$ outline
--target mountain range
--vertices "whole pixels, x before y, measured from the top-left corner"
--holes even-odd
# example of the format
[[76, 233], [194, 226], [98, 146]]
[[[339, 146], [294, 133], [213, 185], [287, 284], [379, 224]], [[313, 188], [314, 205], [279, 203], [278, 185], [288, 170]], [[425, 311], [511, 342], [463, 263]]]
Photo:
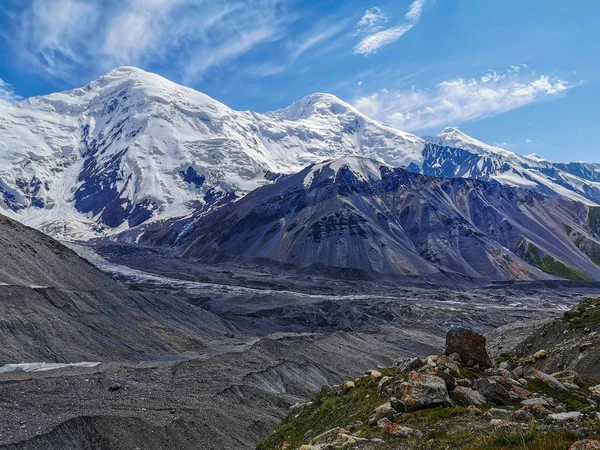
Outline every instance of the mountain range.
[[436, 136], [423, 138], [387, 126], [366, 116], [347, 103], [329, 94], [309, 95], [285, 109], [264, 114], [235, 111], [204, 94], [133, 67], [120, 67], [79, 89], [28, 99], [16, 104], [0, 103], [0, 211], [56, 237], [67, 239], [80, 239], [117, 234], [150, 223], [214, 209], [286, 174], [299, 172], [308, 165], [350, 155], [365, 157], [426, 175], [480, 179], [530, 189], [554, 197], [574, 200], [593, 205], [600, 204], [600, 165], [584, 163], [556, 164], [534, 157], [526, 157], [482, 143], [451, 127]]
[[312, 94], [281, 110], [262, 114], [236, 111], [199, 92], [133, 67], [120, 67], [81, 88], [0, 106], [0, 211], [57, 238], [75, 240], [108, 237], [122, 242], [171, 246], [179, 256], [214, 261], [232, 258], [260, 258], [303, 266], [316, 264], [390, 274], [442, 278], [461, 276], [475, 280], [567, 278], [577, 280], [600, 280], [600, 163], [551, 163], [536, 155], [524, 156], [480, 142], [455, 128], [447, 128], [434, 137], [419, 137], [387, 126], [360, 113], [356, 108], [329, 94]]

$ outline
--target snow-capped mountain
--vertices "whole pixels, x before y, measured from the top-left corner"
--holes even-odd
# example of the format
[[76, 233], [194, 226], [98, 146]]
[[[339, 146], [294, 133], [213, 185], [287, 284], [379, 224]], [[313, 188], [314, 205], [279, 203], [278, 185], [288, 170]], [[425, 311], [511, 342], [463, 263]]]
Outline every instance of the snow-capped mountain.
[[412, 164], [408, 166], [409, 170], [433, 176], [470, 178], [486, 180], [537, 191], [547, 195], [579, 201], [592, 205], [600, 204], [600, 164], [584, 163], [552, 163], [536, 155], [520, 156], [513, 152], [486, 144], [467, 135], [456, 128], [445, 128], [440, 134], [423, 138], [428, 142], [422, 153], [423, 158], [420, 164]]
[[488, 280], [517, 279], [546, 279], [555, 276], [581, 280], [600, 279], [600, 267], [592, 261], [600, 251], [596, 229], [590, 225], [589, 208], [581, 203], [549, 197], [536, 193], [499, 184], [458, 178], [447, 179], [424, 176], [369, 159], [358, 157], [348, 157], [313, 165], [294, 175], [283, 177], [272, 184], [255, 190], [243, 198], [205, 216], [190, 227], [178, 227], [167, 223], [140, 238], [144, 244], [157, 245], [169, 241], [180, 256], [222, 261], [232, 258], [266, 258], [303, 267], [313, 264], [411, 276], [424, 276], [442, 279], [458, 276]]
[[363, 115], [346, 103], [329, 94], [314, 94], [295, 103], [287, 109], [266, 114], [235, 111], [204, 94], [135, 68], [121, 67], [80, 89], [29, 99], [15, 105], [0, 104], [0, 204], [2, 209], [24, 222], [57, 236], [79, 238], [122, 231], [148, 221], [184, 216], [200, 208], [205, 210], [240, 196], [268, 182], [279, 174], [296, 172], [311, 163], [352, 154], [371, 157], [399, 166], [418, 163], [425, 142], [420, 138], [385, 126]]
[[554, 164], [535, 156], [525, 157], [478, 141], [451, 127], [437, 136], [424, 139], [389, 127], [362, 114], [350, 105], [330, 94], [311, 94], [285, 109], [264, 114], [235, 111], [202, 93], [133, 67], [123, 67], [114, 70], [84, 87], [61, 93], [32, 98], [13, 105], [0, 102], [0, 211], [59, 238], [86, 238], [119, 233], [149, 223], [213, 209], [236, 199], [284, 174], [296, 173], [311, 164], [350, 155], [366, 157], [394, 166], [429, 175], [483, 179], [534, 190], [553, 196], [581, 201], [590, 204], [600, 204], [600, 165], [583, 163]]

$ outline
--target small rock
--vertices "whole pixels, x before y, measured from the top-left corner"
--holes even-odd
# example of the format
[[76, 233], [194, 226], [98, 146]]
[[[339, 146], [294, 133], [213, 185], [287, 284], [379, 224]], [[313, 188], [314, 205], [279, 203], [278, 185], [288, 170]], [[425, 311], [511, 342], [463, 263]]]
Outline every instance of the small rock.
[[451, 353], [449, 356], [453, 361], [459, 364], [462, 364], [462, 359], [458, 353], [454, 352], [455, 353]]
[[558, 405], [555, 409], [556, 414], [557, 413], [561, 413], [568, 412], [567, 408], [562, 405]]
[[460, 376], [460, 371], [458, 365], [453, 359], [446, 355], [441, 355], [437, 360], [436, 364], [439, 369], [443, 371], [448, 371], [448, 373], [454, 377]]
[[377, 421], [377, 427], [382, 428], [384, 428], [386, 424], [391, 423], [391, 420], [386, 417], [383, 418]]
[[400, 400], [394, 397], [390, 398], [390, 403], [393, 409], [398, 412], [405, 412], [406, 408], [403, 402]]
[[521, 402], [522, 405], [535, 405], [550, 406], [550, 403], [544, 398], [540, 397], [536, 397], [534, 398], [530, 398]]
[[547, 420], [555, 422], [566, 422], [577, 421], [583, 417], [582, 413], [577, 411], [573, 411], [575, 412], [556, 413], [548, 415]]
[[384, 392], [385, 387], [386, 389], [386, 384], [387, 384], [394, 378], [387, 376], [385, 376], [381, 378], [379, 382], [377, 392], [378, 396], [381, 396]]
[[545, 350], [539, 350], [538, 352], [534, 353], [533, 357], [536, 359], [542, 359], [546, 357], [547, 355], [547, 351]]
[[593, 401], [600, 402], [600, 385], [596, 385], [598, 386], [591, 387], [589, 388], [590, 396], [590, 397]]
[[374, 370], [373, 369], [370, 373], [370, 377], [371, 381], [376, 381], [382, 377], [382, 373], [378, 371]]
[[584, 439], [574, 443], [569, 449], [570, 450], [600, 450], [600, 441], [588, 439]]
[[512, 415], [512, 419], [516, 422], [523, 423], [529, 423], [535, 420], [533, 414], [526, 410], [523, 409], [515, 411]]
[[490, 421], [490, 425], [497, 427], [506, 427], [510, 425], [510, 422], [506, 420], [498, 419], [493, 419]]
[[391, 420], [396, 413], [396, 410], [392, 407], [390, 402], [388, 402], [383, 404], [376, 408], [375, 407], [374, 414], [378, 417], [377, 421], [378, 420], [385, 417]]
[[591, 342], [585, 342], [579, 345], [579, 351], [582, 352], [593, 346], [593, 343]]
[[512, 372], [517, 379], [521, 378], [524, 374], [524, 370], [522, 366], [519, 366], [514, 369], [513, 370]]
[[122, 387], [123, 386], [119, 383], [114, 383], [110, 385], [108, 389], [113, 392], [121, 389]]
[[311, 440], [310, 444], [313, 445], [332, 443], [338, 440], [341, 435], [347, 431], [339, 427], [337, 427], [326, 431], [318, 435]]
[[399, 368], [401, 372], [409, 372], [414, 370], [418, 368], [423, 364], [419, 357], [415, 357], [410, 359], [401, 360], [397, 363]]
[[471, 380], [464, 378], [466, 379], [457, 379], [456, 382], [458, 386], [465, 387], [471, 387], [472, 385], [472, 384]]
[[383, 438], [392, 439], [400, 439], [404, 438], [417, 437], [419, 438], [423, 437], [423, 433], [417, 430], [402, 426], [394, 422], [390, 422], [385, 425], [382, 431]]
[[490, 408], [488, 411], [492, 417], [506, 420], [510, 420], [512, 416], [511, 412], [507, 410], [503, 409], [495, 408]]
[[529, 412], [537, 419], [544, 419], [548, 417], [551, 413], [551, 411], [542, 405], [540, 404], [529, 404], [525, 406], [521, 409]]
[[562, 383], [569, 382], [574, 384], [580, 387], [584, 387], [584, 382], [577, 372], [573, 370], [565, 370], [559, 372], [553, 373], [552, 376]]
[[473, 405], [471, 405], [467, 407], [467, 409], [468, 413], [472, 415], [480, 415], [482, 414], [482, 410]]
[[343, 386], [344, 386], [345, 389], [348, 390], [355, 388], [355, 384], [354, 381], [346, 381]]

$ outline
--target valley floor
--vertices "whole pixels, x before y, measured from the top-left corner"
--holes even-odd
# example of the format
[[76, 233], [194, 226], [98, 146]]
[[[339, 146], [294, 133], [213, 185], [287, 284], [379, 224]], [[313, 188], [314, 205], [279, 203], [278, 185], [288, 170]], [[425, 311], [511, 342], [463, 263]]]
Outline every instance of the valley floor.
[[[463, 325], [487, 332], [504, 325], [539, 318], [534, 324], [490, 335], [491, 354], [507, 351], [553, 317], [592, 293], [600, 296], [600, 290], [591, 284], [585, 289], [576, 284], [550, 290], [539, 284], [480, 287], [465, 292], [433, 285], [422, 286], [338, 277], [325, 280], [320, 273], [281, 275], [276, 269], [260, 270], [251, 267], [207, 269], [201, 266], [179, 266], [182, 262], [153, 258], [152, 265], [134, 264], [148, 257], [112, 254], [110, 249], [76, 247], [78, 252], [120, 281], [131, 285], [133, 292], [167, 295], [221, 319], [230, 331], [213, 340], [207, 338], [201, 348], [178, 357], [166, 356], [143, 362], [113, 362], [106, 354], [95, 367], [69, 367], [52, 371], [0, 373], [0, 448], [16, 450], [81, 449], [125, 450], [139, 448], [166, 449], [252, 449], [286, 416], [289, 406], [312, 397], [325, 384], [334, 384], [379, 366], [389, 366], [396, 358], [437, 353], [443, 347], [445, 330], [451, 325]], [[40, 362], [29, 358], [24, 362]]]

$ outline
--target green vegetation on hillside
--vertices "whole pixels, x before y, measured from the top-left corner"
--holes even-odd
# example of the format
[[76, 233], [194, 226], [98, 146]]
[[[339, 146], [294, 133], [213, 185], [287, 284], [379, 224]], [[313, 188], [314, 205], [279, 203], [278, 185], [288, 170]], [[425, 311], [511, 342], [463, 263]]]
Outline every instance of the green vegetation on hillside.
[[564, 224], [564, 227], [567, 234], [570, 235], [573, 230], [573, 229], [570, 225]]
[[588, 218], [589, 222], [589, 226], [590, 228], [598, 233], [600, 230], [598, 229], [594, 229], [599, 227], [596, 226], [600, 223], [599, 221], [600, 217], [600, 207], [596, 206], [590, 206], [589, 209], [589, 214]]
[[564, 314], [563, 319], [571, 328], [583, 328], [592, 324], [600, 324], [600, 299], [586, 298], [577, 306]]
[[570, 266], [556, 259], [548, 253], [543, 258], [540, 256], [538, 248], [533, 243], [529, 243], [524, 259], [528, 262], [546, 273], [565, 279], [577, 281], [592, 281], [594, 280], [581, 271]]

